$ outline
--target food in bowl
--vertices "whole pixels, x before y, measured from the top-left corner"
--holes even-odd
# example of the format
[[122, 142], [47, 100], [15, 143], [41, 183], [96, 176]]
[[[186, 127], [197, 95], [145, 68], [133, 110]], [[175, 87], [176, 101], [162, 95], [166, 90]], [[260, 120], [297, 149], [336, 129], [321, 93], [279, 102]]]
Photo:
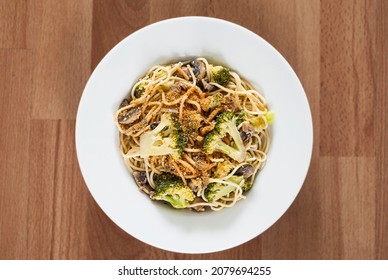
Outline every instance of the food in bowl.
[[119, 130], [120, 148], [126, 165], [132, 173], [138, 187], [153, 200], [163, 201], [178, 209], [187, 208], [202, 211], [209, 209], [216, 211], [233, 206], [240, 200], [246, 198], [246, 194], [252, 187], [257, 174], [264, 167], [270, 142], [268, 126], [274, 119], [274, 113], [269, 110], [263, 96], [235, 72], [223, 66], [210, 64], [205, 58], [200, 57], [195, 59], [166, 65], [156, 65], [134, 84], [128, 97], [123, 100], [115, 115], [115, 121]]

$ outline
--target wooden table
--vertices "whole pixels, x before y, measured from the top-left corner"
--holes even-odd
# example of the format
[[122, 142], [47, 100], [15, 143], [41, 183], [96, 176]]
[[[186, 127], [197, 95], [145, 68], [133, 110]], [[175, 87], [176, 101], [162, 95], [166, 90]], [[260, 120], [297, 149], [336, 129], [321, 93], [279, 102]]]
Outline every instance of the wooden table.
[[[388, 2], [383, 0], [359, 1], [276, 0], [258, 1], [205, 1], [183, 0], [172, 1], [38, 0], [0, 0], [0, 129], [1, 133], [0, 190], [0, 259], [268, 259], [388, 259], [388, 178], [386, 173], [388, 165]], [[144, 26], [163, 19], [187, 15], [199, 15], [223, 18], [247, 27], [261, 36], [281, 52], [298, 74], [309, 99], [314, 123], [314, 149], [310, 170], [300, 194], [285, 215], [273, 226], [260, 236], [236, 248], [212, 254], [188, 255], [168, 252], [151, 247], [133, 238], [117, 227], [95, 203], [84, 183], [77, 162], [74, 140], [74, 130], [77, 106], [86, 82], [95, 66], [110, 49], [123, 38]]]

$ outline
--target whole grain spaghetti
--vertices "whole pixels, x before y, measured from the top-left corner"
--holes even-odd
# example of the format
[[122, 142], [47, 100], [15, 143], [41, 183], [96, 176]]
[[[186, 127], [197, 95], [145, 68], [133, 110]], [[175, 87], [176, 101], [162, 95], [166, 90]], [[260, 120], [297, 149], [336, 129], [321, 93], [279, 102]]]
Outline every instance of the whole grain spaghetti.
[[208, 208], [216, 211], [233, 206], [251, 189], [254, 179], [265, 163], [269, 146], [268, 126], [273, 120], [274, 115], [267, 107], [264, 97], [236, 73], [222, 66], [211, 65], [205, 58], [197, 58], [193, 60], [167, 65], [156, 65], [134, 84], [128, 98], [124, 99], [115, 115], [115, 121], [120, 133], [120, 147], [125, 163], [133, 175], [138, 187], [152, 199], [168, 202], [175, 208], [191, 208], [198, 211], [203, 211]]

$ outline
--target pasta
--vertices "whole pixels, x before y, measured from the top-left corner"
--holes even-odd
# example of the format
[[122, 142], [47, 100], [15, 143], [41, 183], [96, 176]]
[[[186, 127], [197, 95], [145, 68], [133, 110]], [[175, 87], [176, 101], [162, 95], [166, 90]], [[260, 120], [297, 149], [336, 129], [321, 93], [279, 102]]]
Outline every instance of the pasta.
[[166, 201], [176, 208], [191, 208], [197, 211], [208, 209], [216, 211], [233, 206], [240, 200], [246, 198], [246, 193], [252, 186], [258, 172], [264, 167], [270, 142], [268, 126], [273, 120], [274, 114], [268, 110], [264, 97], [236, 73], [222, 66], [211, 65], [204, 57], [168, 65], [156, 65], [134, 84], [128, 98], [124, 99], [115, 115], [115, 122], [119, 130], [120, 148], [125, 163], [132, 173], [139, 188], [153, 199]]

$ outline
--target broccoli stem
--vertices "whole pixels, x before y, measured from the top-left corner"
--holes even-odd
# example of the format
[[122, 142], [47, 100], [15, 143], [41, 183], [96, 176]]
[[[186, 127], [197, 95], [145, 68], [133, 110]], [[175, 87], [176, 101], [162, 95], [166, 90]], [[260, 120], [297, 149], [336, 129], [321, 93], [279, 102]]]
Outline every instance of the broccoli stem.
[[239, 162], [242, 162], [246, 156], [243, 154], [238, 150], [231, 147], [220, 140], [217, 144], [217, 145], [216, 149], [224, 153], [230, 157], [234, 159]]

